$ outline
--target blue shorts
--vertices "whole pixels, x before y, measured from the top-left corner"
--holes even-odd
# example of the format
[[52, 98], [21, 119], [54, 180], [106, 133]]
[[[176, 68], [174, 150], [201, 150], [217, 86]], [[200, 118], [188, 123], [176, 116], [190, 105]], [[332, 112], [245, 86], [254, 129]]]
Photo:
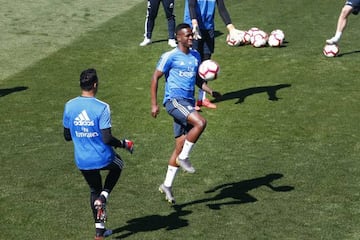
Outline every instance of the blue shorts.
[[203, 37], [199, 40], [193, 40], [193, 44], [192, 48], [197, 50], [201, 55], [202, 59], [204, 55], [210, 55], [214, 53], [215, 41], [215, 34], [214, 30], [205, 30], [201, 29], [201, 37]]
[[165, 108], [169, 115], [173, 117], [174, 121], [173, 127], [174, 133], [175, 138], [179, 137], [182, 135], [186, 134], [193, 126], [186, 121], [188, 117], [192, 112], [196, 111], [194, 107], [195, 106], [195, 102], [194, 100], [184, 99], [172, 99], [165, 102]]
[[360, 8], [360, 0], [347, 0], [345, 4], [346, 5], [352, 6], [354, 8], [358, 8], [356, 9]]

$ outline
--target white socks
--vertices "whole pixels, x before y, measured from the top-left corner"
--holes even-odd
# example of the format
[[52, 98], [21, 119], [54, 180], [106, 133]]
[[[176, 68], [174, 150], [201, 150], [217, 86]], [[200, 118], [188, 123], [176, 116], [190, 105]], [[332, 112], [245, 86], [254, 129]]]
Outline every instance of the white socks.
[[190, 142], [187, 140], [185, 140], [183, 148], [180, 154], [179, 155], [179, 159], [184, 159], [188, 158], [191, 151], [194, 145], [194, 143]]
[[169, 164], [165, 179], [164, 184], [167, 187], [171, 187], [175, 178], [176, 174], [178, 170], [178, 167], [170, 166]]

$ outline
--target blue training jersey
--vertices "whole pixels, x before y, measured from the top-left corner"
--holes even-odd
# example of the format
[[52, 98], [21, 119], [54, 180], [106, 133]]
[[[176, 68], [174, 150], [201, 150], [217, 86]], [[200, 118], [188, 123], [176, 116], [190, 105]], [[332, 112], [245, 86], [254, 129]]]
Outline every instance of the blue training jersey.
[[[215, 16], [216, 0], [197, 0], [196, 9], [197, 20], [199, 25], [199, 28], [208, 30], [215, 29], [215, 25], [214, 20]], [[185, 0], [184, 17], [184, 22], [192, 26], [192, 25], [189, 8], [188, 0]]]
[[76, 97], [66, 103], [63, 118], [63, 126], [70, 129], [72, 139], [74, 146], [74, 150], [75, 162], [78, 168], [82, 170], [99, 169], [108, 165], [115, 158], [115, 153], [111, 146], [104, 143], [102, 139], [101, 129], [106, 129], [111, 127], [110, 108], [108, 104], [99, 100], [94, 97]]
[[163, 54], [157, 64], [157, 70], [163, 72], [165, 76], [165, 92], [163, 102], [164, 105], [167, 100], [178, 98], [188, 99], [192, 101], [194, 100], [194, 93], [197, 74], [198, 68], [199, 63], [201, 62], [200, 58], [200, 54], [195, 50], [190, 49], [190, 52], [187, 54], [184, 53], [177, 48], [174, 49]]

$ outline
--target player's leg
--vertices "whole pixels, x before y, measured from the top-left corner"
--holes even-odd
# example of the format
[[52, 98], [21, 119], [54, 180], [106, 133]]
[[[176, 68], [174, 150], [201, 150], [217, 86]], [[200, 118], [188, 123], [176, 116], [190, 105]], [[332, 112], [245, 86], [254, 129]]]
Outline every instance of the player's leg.
[[342, 9], [337, 22], [337, 26], [335, 35], [331, 38], [327, 40], [326, 41], [327, 44], [336, 44], [340, 41], [342, 34], [345, 29], [347, 25], [348, 19], [348, 17], [352, 12], [354, 8], [350, 5], [345, 5]]
[[105, 179], [104, 187], [102, 192], [106, 198], [107, 201], [107, 199], [109, 194], [110, 194], [117, 183], [120, 177], [124, 164], [124, 163], [120, 156], [118, 155], [116, 155], [113, 161], [109, 165], [104, 168], [104, 170], [109, 170], [109, 171]]
[[[173, 204], [175, 203], [175, 199], [172, 190], [172, 186], [179, 168], [176, 162], [176, 160], [182, 149], [183, 143], [184, 145], [185, 135], [181, 135], [177, 137], [175, 137], [175, 147], [171, 156], [168, 163], [168, 166], [164, 182], [159, 186], [159, 191], [165, 194], [165, 198], [169, 203]], [[179, 129], [176, 123], [174, 125], [174, 131], [177, 132], [180, 128]]]
[[176, 47], [177, 45], [175, 39], [175, 24], [174, 5], [174, 0], [163, 0], [162, 2], [165, 13], [167, 19], [168, 29], [168, 44], [172, 47]]
[[[189, 124], [188, 119], [191, 114], [196, 113], [196, 116], [200, 116], [193, 106], [195, 102], [182, 99], [174, 99], [164, 104], [165, 105], [167, 112], [173, 117], [175, 122], [174, 127], [174, 133], [176, 137], [186, 134], [185, 141], [181, 138], [177, 138], [176, 144], [176, 149], [181, 149], [179, 156], [177, 156], [178, 152], [173, 153], [174, 158], [176, 155], [176, 160], [177, 165], [181, 166], [184, 170], [190, 173], [194, 173], [195, 171], [191, 164], [189, 160], [189, 155], [196, 141], [190, 142], [194, 140], [194, 136], [189, 141], [188, 134], [191, 130], [194, 133], [198, 132], [201, 127], [205, 128], [206, 122], [202, 117], [203, 121], [204, 122], [191, 120], [195, 125]], [[178, 126], [178, 129], [181, 129], [182, 132], [177, 132], [176, 126]], [[184, 159], [180, 157], [185, 156]], [[193, 130], [194, 126], [196, 128]], [[193, 133], [191, 136], [195, 135]]]
[[140, 43], [140, 46], [145, 46], [151, 44], [152, 33], [154, 28], [155, 22], [155, 20], [157, 16], [160, 3], [160, 0], [148, 0], [147, 3], [147, 10], [145, 22], [145, 29], [144, 38], [143, 42]]
[[102, 181], [100, 173], [100, 170], [83, 170], [81, 171], [84, 177], [90, 188], [90, 206], [92, 210], [93, 216], [95, 222], [95, 226], [96, 234], [95, 238], [101, 239], [101, 238], [106, 230], [105, 228], [104, 219], [101, 219], [95, 204], [96, 201], [99, 197], [102, 190]]
[[183, 168], [186, 172], [193, 173], [195, 172], [195, 170], [192, 166], [189, 159], [189, 156], [195, 144], [205, 129], [207, 122], [196, 110], [188, 115], [187, 120], [188, 125], [192, 126], [191, 128], [186, 135], [186, 137], [181, 151], [177, 159], [177, 164]]

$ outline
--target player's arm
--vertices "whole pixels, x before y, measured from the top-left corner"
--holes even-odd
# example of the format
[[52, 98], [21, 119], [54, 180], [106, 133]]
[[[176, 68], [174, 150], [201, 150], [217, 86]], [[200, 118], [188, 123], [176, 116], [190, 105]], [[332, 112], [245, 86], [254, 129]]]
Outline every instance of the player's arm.
[[196, 12], [197, 0], [189, 0], [188, 3], [189, 11], [192, 24], [192, 30], [194, 39], [199, 40], [197, 39], [201, 39], [201, 36], [199, 27], [197, 17], [198, 17]]
[[220, 98], [222, 96], [220, 92], [215, 91], [208, 86], [206, 81], [204, 80], [199, 76], [197, 76], [196, 81], [196, 85], [207, 93], [211, 95], [212, 97], [216, 98]]
[[64, 133], [63, 131], [64, 137], [64, 139], [67, 141], [72, 141], [71, 133], [69, 128], [65, 128], [64, 126]]
[[230, 34], [231, 35], [236, 33], [236, 31], [238, 31], [232, 23], [232, 21], [229, 13], [225, 5], [224, 0], [217, 0], [217, 4], [219, 13]]
[[108, 129], [101, 129], [102, 139], [104, 143], [113, 147], [117, 148], [117, 147], [121, 148], [125, 148], [127, 150], [131, 153], [133, 152], [133, 142], [130, 140], [125, 139], [121, 140], [120, 140], [113, 136], [111, 132], [111, 128], [106, 128]]
[[159, 113], [159, 107], [157, 101], [158, 82], [161, 77], [163, 76], [163, 72], [162, 72], [157, 69], [156, 69], [153, 74], [151, 82], [151, 114], [155, 119]]

